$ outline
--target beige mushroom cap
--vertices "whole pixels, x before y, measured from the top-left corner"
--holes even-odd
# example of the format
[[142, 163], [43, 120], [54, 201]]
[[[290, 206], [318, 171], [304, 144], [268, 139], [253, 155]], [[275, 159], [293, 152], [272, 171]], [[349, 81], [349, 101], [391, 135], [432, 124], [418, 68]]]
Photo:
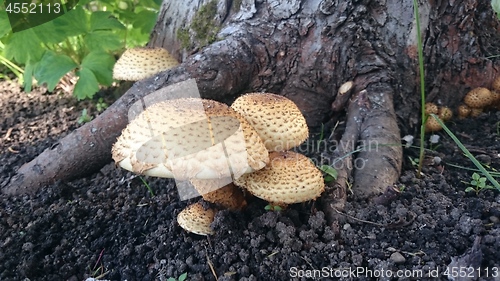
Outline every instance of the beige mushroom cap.
[[464, 98], [464, 103], [470, 107], [473, 108], [483, 108], [491, 104], [492, 103], [494, 98], [491, 92], [491, 91], [486, 88], [480, 87], [476, 88], [475, 88], [468, 92]]
[[243, 117], [226, 105], [215, 101], [192, 98], [162, 101], [145, 109], [125, 128], [112, 149], [112, 154], [114, 161], [123, 168], [137, 173], [159, 177], [173, 177], [179, 180], [185, 180], [193, 178], [212, 179], [236, 176], [263, 168], [269, 161], [267, 150], [259, 136]]
[[290, 149], [299, 145], [307, 139], [309, 135], [307, 124], [305, 119], [298, 107], [289, 99], [275, 94], [267, 93], [251, 93], [238, 97], [231, 106], [231, 107], [242, 115], [255, 129], [264, 142], [268, 151], [284, 151]]
[[308, 158], [301, 154], [290, 151], [272, 152], [269, 154], [270, 160], [270, 164], [261, 170], [248, 174], [246, 174], [235, 180], [235, 184], [245, 188], [254, 195], [269, 202], [280, 204], [291, 204], [313, 200], [319, 197], [325, 188], [322, 174]]
[[159, 72], [169, 69], [178, 65], [179, 64], [169, 53], [166, 49], [160, 48], [134, 48], [126, 50], [114, 65], [113, 74], [113, 79], [120, 80], [136, 81], [147, 78]]
[[[231, 178], [224, 178], [222, 179], [192, 179], [191, 182], [195, 188], [201, 195], [205, 201], [218, 205], [228, 209], [235, 210], [240, 210], [247, 205], [244, 195], [241, 189], [233, 184]], [[228, 181], [230, 183], [225, 185]]]
[[212, 235], [213, 231], [210, 226], [214, 219], [216, 212], [216, 210], [210, 208], [206, 209], [198, 202], [187, 207], [178, 214], [177, 219], [178, 224], [186, 231], [200, 235]]

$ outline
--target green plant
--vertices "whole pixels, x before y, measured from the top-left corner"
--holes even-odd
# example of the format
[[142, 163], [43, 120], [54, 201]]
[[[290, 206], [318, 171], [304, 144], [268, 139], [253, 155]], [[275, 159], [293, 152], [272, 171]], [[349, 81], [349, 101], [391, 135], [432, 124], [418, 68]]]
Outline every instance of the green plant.
[[495, 188], [491, 186], [486, 184], [487, 179], [486, 177], [482, 177], [477, 173], [473, 173], [472, 175], [472, 179], [469, 184], [469, 186], [464, 190], [467, 192], [475, 192], [477, 196], [477, 193], [478, 195], [480, 191], [487, 189], [493, 189]]
[[90, 122], [92, 119], [92, 117], [88, 115], [87, 110], [88, 109], [83, 109], [81, 115], [77, 121], [80, 124]]
[[169, 281], [182, 281], [186, 280], [187, 276], [187, 272], [186, 272], [182, 274], [176, 279], [172, 277], [170, 277], [166, 280]]
[[282, 209], [283, 208], [277, 205], [269, 204], [264, 207], [264, 209], [268, 211], [281, 211]]
[[147, 183], [143, 177], [139, 177], [148, 190], [152, 197], [154, 197], [155, 196], [153, 191], [149, 184]]
[[337, 170], [332, 167], [332, 166], [327, 165], [323, 165], [318, 168], [324, 173], [324, 181], [327, 183], [331, 182], [337, 179], [338, 174]]
[[98, 1], [82, 0], [74, 7], [61, 16], [43, 24], [17, 32], [12, 32], [10, 27], [7, 10], [0, 11], [0, 41], [5, 45], [4, 58], [1, 62], [5, 65], [5, 60], [14, 61], [20, 65], [24, 65], [24, 88], [28, 93], [32, 89], [32, 76], [41, 84], [46, 84], [49, 91], [53, 90], [64, 75], [74, 71], [78, 79], [74, 89], [74, 96], [79, 100], [92, 97], [99, 89], [99, 85], [108, 86], [112, 83], [112, 69], [115, 62], [115, 58], [131, 41], [137, 44], [147, 42], [147, 36], [155, 23], [159, 1], [152, 0], [139, 2], [134, 0], [122, 1]]
[[108, 106], [108, 104], [107, 103], [103, 101], [103, 98], [99, 98], [96, 104], [96, 108], [98, 112], [101, 112], [105, 110]]
[[419, 64], [420, 87], [421, 101], [421, 116], [420, 139], [420, 145], [419, 156], [418, 169], [417, 176], [420, 177], [423, 163], [425, 150], [424, 146], [425, 136], [425, 124], [427, 117], [425, 111], [425, 77], [423, 55], [423, 50], [421, 34], [420, 22], [418, 6], [418, 0], [413, 0], [414, 16], [416, 21], [417, 37], [418, 60]]
[[[4, 65], [6, 68], [18, 78], [19, 83], [23, 83], [23, 78], [24, 70], [16, 64], [10, 60], [7, 59], [4, 55], [5, 46], [1, 41], [0, 44], [0, 64]], [[3, 72], [5, 73], [0, 74], [0, 78], [8, 78], [7, 73]]]

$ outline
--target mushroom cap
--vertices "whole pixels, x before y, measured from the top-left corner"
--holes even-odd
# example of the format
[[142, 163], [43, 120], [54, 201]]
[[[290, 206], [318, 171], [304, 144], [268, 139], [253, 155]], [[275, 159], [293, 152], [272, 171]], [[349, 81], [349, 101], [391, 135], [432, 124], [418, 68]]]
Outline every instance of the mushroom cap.
[[[191, 179], [191, 182], [195, 188], [201, 195], [205, 201], [216, 204], [228, 209], [235, 210], [240, 210], [247, 205], [244, 195], [241, 189], [233, 184], [231, 178], [226, 178], [224, 179]], [[229, 180], [229, 184], [223, 185], [228, 182]]]
[[178, 214], [177, 219], [178, 224], [186, 231], [200, 235], [212, 235], [213, 231], [210, 226], [214, 219], [216, 212], [216, 210], [209, 208], [210, 209], [205, 209], [202, 204], [199, 202], [188, 206]]
[[458, 106], [458, 115], [461, 119], [465, 118], [469, 116], [471, 112], [471, 108], [468, 106], [464, 104], [462, 104]]
[[269, 154], [270, 160], [270, 164], [258, 171], [244, 175], [234, 181], [235, 184], [243, 187], [257, 197], [278, 204], [291, 204], [317, 199], [325, 189], [324, 180], [321, 171], [317, 169], [310, 159], [303, 155], [292, 151], [285, 151], [283, 152], [272, 152]]
[[428, 132], [433, 132], [438, 131], [442, 129], [442, 126], [440, 125], [436, 119], [431, 116], [429, 116], [426, 121], [425, 126], [425, 131]]
[[263, 168], [269, 161], [267, 150], [259, 136], [243, 117], [226, 105], [215, 101], [192, 98], [185, 98], [160, 102], [152, 105], [139, 114], [123, 131], [112, 149], [112, 156], [116, 163], [123, 168], [134, 172], [157, 177], [172, 177], [182, 181], [193, 178], [213, 179], [236, 176]]
[[435, 104], [431, 102], [427, 102], [425, 105], [425, 114], [429, 115], [432, 114], [438, 114], [439, 110], [438, 106]]
[[453, 116], [453, 112], [449, 107], [443, 106], [439, 108], [439, 110], [438, 115], [441, 120], [445, 121], [449, 121]]
[[468, 92], [464, 98], [464, 103], [470, 107], [473, 108], [483, 108], [491, 104], [493, 100], [493, 97], [491, 93], [487, 88], [479, 87]]
[[255, 129], [264, 142], [266, 147], [270, 151], [282, 151], [287, 150], [299, 145], [307, 139], [309, 135], [307, 124], [305, 119], [298, 107], [289, 99], [275, 94], [267, 93], [251, 93], [238, 97], [231, 106], [231, 107], [242, 115]]
[[125, 51], [115, 64], [113, 70], [113, 79], [120, 80], [136, 81], [147, 78], [159, 72], [176, 66], [179, 64], [169, 53], [166, 49], [160, 48], [132, 48]]

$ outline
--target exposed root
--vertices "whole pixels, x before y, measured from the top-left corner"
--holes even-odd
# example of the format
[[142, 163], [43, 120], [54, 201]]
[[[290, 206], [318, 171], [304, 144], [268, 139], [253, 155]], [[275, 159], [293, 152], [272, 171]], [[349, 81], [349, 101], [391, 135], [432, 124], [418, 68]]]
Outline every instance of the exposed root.
[[323, 156], [327, 162], [337, 170], [338, 174], [337, 180], [330, 186], [322, 197], [322, 207], [329, 224], [337, 228], [344, 218], [338, 214], [344, 209], [347, 198], [348, 187], [354, 182], [352, 192], [359, 199], [370, 199], [384, 192], [388, 186], [392, 186], [398, 179], [402, 163], [402, 149], [400, 145], [400, 139], [390, 93], [386, 87], [376, 86], [370, 87], [357, 93], [350, 100], [347, 115], [346, 129], [334, 152], [330, 155], [324, 153]]

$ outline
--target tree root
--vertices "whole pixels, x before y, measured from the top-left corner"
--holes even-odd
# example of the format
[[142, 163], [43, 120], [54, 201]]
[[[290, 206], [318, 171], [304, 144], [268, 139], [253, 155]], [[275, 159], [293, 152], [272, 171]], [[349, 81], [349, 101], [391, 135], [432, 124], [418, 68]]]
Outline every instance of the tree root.
[[211, 45], [198, 54], [190, 57], [180, 66], [160, 73], [150, 78], [137, 82], [120, 98], [98, 117], [61, 139], [30, 162], [21, 166], [6, 186], [2, 189], [2, 193], [11, 194], [34, 193], [41, 187], [59, 180], [65, 181], [84, 176], [94, 172], [111, 161], [111, 147], [129, 121], [128, 114], [131, 105], [148, 95], [158, 90], [166, 91], [165, 99], [170, 98], [176, 98], [173, 89], [163, 89], [167, 86], [193, 78], [197, 81], [200, 97], [224, 101], [247, 87], [255, 69], [254, 62], [254, 56], [249, 48], [243, 43], [232, 38], [228, 38]]
[[[350, 100], [347, 115], [346, 129], [334, 152], [330, 155], [323, 153], [323, 158], [338, 171], [338, 175], [336, 181], [328, 187], [322, 198], [321, 205], [329, 223], [334, 229], [340, 229], [340, 224], [346, 219], [338, 213], [344, 210], [349, 190], [360, 200], [370, 200], [386, 190], [387, 186], [392, 186], [398, 179], [402, 164], [402, 149], [400, 145], [400, 137], [392, 102], [392, 97], [388, 87], [383, 87], [379, 85], [371, 86], [355, 94]], [[352, 190], [348, 189], [353, 181]]]

